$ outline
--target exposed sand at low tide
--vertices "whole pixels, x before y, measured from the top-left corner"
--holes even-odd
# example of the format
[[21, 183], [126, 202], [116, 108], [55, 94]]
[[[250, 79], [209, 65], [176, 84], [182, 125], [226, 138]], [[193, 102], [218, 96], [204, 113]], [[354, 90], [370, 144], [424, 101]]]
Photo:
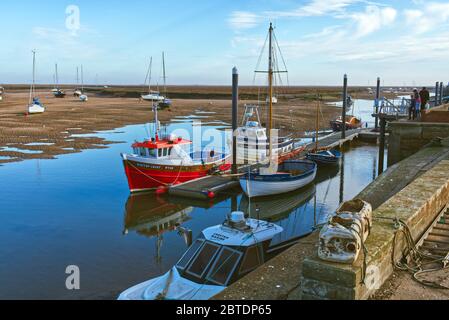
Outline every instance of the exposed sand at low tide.
[[[26, 159], [52, 159], [58, 155], [79, 152], [84, 149], [91, 149], [104, 148], [109, 144], [115, 142], [93, 137], [72, 137], [71, 134], [85, 134], [105, 130], [111, 130], [132, 124], [139, 124], [153, 121], [153, 116], [149, 103], [135, 98], [107, 97], [89, 94], [89, 101], [84, 103], [72, 96], [72, 92], [68, 91], [65, 99], [54, 98], [49, 91], [38, 92], [41, 102], [48, 108], [44, 114], [26, 115], [28, 100], [28, 91], [21, 89], [6, 92], [0, 104], [0, 163], [20, 161]], [[274, 120], [275, 126], [297, 134], [314, 129], [316, 112], [315, 103], [310, 101], [292, 100], [275, 105], [274, 114]], [[176, 116], [186, 116], [191, 115], [197, 110], [216, 113], [211, 115], [211, 119], [231, 122], [231, 100], [181, 99], [173, 99], [173, 108], [159, 112], [159, 119], [163, 122], [168, 122]], [[340, 109], [324, 105], [322, 109], [321, 128], [328, 128], [330, 120], [338, 115]], [[25, 153], [18, 150], [5, 150], [5, 148], [14, 148], [31, 151], [33, 153]], [[239, 112], [243, 112], [243, 103], [250, 103], [255, 101], [241, 101]]]

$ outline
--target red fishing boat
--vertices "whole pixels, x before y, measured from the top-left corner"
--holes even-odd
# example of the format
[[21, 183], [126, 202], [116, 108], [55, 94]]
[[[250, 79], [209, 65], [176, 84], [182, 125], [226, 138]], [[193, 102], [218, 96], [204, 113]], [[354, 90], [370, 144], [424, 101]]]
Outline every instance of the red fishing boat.
[[229, 170], [231, 166], [227, 161], [231, 155], [213, 150], [192, 151], [192, 142], [181, 137], [178, 137], [172, 134], [164, 136], [159, 134], [159, 123], [157, 119], [157, 107], [153, 107], [153, 111], [155, 115], [155, 136], [142, 142], [137, 142], [132, 145], [133, 150], [133, 154], [121, 154], [122, 157], [130, 191], [135, 192], [156, 189], [164, 191], [167, 187], [185, 182], [212, 174]]

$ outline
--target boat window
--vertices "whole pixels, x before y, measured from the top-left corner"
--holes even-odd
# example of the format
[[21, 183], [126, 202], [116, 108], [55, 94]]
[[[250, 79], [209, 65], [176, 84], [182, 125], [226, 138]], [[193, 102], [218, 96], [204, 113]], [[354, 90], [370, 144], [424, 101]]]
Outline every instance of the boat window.
[[240, 274], [244, 274], [252, 270], [253, 270], [263, 263], [262, 259], [262, 255], [260, 251], [260, 247], [258, 246], [253, 246], [249, 248], [248, 248], [245, 255], [239, 272]]
[[260, 139], [260, 137], [264, 137], [264, 132], [261, 130], [260, 129], [257, 133], [257, 135]]
[[173, 148], [168, 148], [168, 156], [170, 156]]
[[146, 148], [140, 148], [140, 155], [142, 156], [146, 156], [147, 155], [146, 150]]
[[158, 157], [162, 157], [162, 149], [158, 149]]
[[195, 256], [188, 269], [187, 268], [187, 273], [197, 277], [202, 278], [208, 268], [212, 262], [215, 256], [219, 252], [220, 246], [210, 242], [206, 242]]
[[133, 148], [133, 153], [137, 155], [139, 152], [138, 153], [138, 148]]
[[227, 247], [223, 247], [219, 254], [219, 255], [206, 278], [209, 281], [219, 285], [226, 286], [231, 278], [237, 265], [240, 260], [242, 253]]
[[180, 269], [183, 270], [185, 269], [192, 258], [197, 252], [202, 245], [204, 244], [205, 240], [203, 239], [197, 239], [190, 247], [188, 250], [182, 257], [179, 261], [176, 266]]
[[149, 156], [152, 157], [156, 157], [156, 149], [148, 149], [149, 153]]

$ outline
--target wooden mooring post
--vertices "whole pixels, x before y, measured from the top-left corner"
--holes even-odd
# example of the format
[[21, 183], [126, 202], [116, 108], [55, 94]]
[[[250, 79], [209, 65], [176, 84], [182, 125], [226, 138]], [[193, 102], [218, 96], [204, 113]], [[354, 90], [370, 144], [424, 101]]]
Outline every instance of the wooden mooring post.
[[347, 86], [348, 80], [346, 74], [344, 75], [343, 92], [343, 98], [342, 117], [342, 122], [341, 139], [345, 139], [346, 137], [346, 117], [347, 99], [348, 95]]
[[440, 82], [439, 97], [439, 105], [442, 105], [443, 103], [443, 82]]
[[[380, 121], [380, 130], [379, 145], [378, 174], [379, 175], [383, 174], [384, 168], [384, 161], [385, 141], [386, 121], [385, 117], [381, 115], [379, 115]], [[376, 119], [378, 118], [377, 116]]]
[[[377, 80], [376, 91], [375, 110], [375, 114], [378, 114], [379, 112], [380, 93], [380, 77], [378, 77]], [[377, 131], [379, 124], [379, 120], [376, 116], [375, 121], [375, 128]]]
[[232, 71], [232, 138], [232, 174], [237, 174], [238, 169], [237, 166], [237, 147], [236, 132], [238, 124], [237, 122], [238, 114], [238, 71], [235, 66]]
[[439, 83], [438, 80], [435, 84], [435, 105], [433, 106], [438, 106], [439, 104]]

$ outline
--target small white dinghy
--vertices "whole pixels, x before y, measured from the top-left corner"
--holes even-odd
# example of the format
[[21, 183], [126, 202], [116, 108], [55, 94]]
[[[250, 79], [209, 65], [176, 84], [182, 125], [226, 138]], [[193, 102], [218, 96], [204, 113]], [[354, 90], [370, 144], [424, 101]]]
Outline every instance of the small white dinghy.
[[229, 285], [264, 263], [266, 255], [273, 237], [282, 232], [283, 228], [275, 224], [260, 220], [245, 218], [243, 212], [233, 212], [223, 224], [205, 229], [171, 270], [159, 277], [147, 281], [130, 288], [119, 295], [118, 300], [207, 300], [221, 292]]
[[36, 51], [32, 50], [33, 56], [33, 78], [32, 83], [30, 88], [30, 92], [28, 108], [28, 114], [37, 114], [45, 112], [45, 107], [39, 100], [39, 98], [35, 97], [35, 72], [36, 58], [35, 60]]

